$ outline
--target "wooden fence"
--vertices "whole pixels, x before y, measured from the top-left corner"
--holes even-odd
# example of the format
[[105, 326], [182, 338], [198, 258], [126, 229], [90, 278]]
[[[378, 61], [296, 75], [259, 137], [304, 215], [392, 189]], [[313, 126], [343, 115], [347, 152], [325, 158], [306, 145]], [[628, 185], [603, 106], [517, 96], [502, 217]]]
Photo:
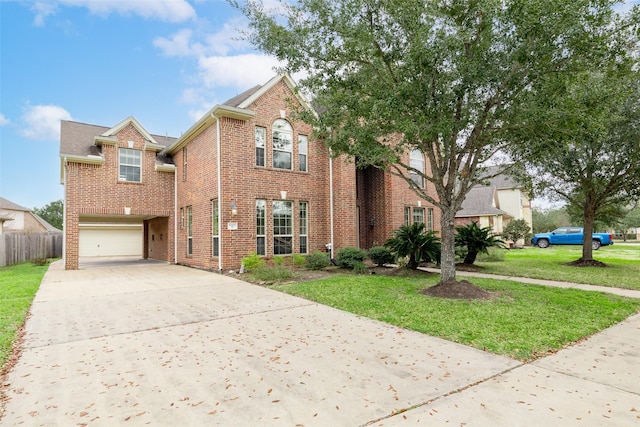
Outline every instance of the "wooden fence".
[[43, 232], [41, 233], [6, 233], [0, 234], [0, 267], [19, 263], [25, 261], [30, 261], [45, 258], [53, 258], [62, 256], [63, 232]]

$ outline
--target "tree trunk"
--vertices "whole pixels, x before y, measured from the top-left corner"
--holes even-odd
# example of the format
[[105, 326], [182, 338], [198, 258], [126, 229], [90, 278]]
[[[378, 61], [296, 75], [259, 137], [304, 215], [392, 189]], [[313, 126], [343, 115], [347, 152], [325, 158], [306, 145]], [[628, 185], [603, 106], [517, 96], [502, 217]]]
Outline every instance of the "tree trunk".
[[593, 212], [585, 212], [583, 219], [583, 239], [584, 237], [582, 252], [582, 261], [593, 261], [592, 235], [594, 230], [594, 222], [595, 220]]
[[463, 263], [469, 265], [473, 265], [477, 257], [478, 252], [474, 251], [468, 251], [463, 261]]
[[456, 280], [455, 259], [455, 230], [454, 223], [455, 211], [450, 207], [443, 207], [441, 210], [441, 219], [440, 223], [441, 227], [441, 283], [448, 283]]

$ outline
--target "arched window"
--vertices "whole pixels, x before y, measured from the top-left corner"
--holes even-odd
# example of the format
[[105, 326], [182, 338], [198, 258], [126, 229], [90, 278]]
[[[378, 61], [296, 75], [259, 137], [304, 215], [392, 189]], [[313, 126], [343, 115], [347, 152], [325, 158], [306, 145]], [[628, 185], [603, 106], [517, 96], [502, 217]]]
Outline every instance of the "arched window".
[[413, 171], [410, 172], [410, 178], [413, 182], [418, 188], [424, 188], [424, 178], [423, 176], [425, 172], [425, 162], [423, 154], [419, 149], [413, 149], [410, 154], [410, 166], [421, 173], [421, 175]]
[[293, 140], [293, 130], [290, 124], [286, 120], [278, 119], [273, 123], [272, 130], [273, 158], [273, 168], [292, 170]]

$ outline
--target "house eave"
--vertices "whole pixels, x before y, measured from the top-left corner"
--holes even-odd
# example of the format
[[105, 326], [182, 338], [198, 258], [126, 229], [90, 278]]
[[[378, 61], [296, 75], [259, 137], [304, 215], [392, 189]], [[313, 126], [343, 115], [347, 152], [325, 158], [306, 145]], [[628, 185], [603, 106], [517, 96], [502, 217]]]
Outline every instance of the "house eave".
[[71, 155], [61, 155], [63, 162], [70, 163], [68, 162], [74, 163], [91, 164], [96, 165], [100, 165], [104, 164], [105, 160], [102, 156], [92, 155], [85, 156]]
[[101, 136], [95, 136], [94, 139], [94, 143], [96, 146], [109, 145], [116, 145], [118, 141], [117, 142], [117, 138], [113, 137], [109, 137], [100, 135]]
[[165, 147], [159, 144], [147, 141], [145, 144], [144, 149], [147, 151], [153, 151], [158, 152], [162, 151]]

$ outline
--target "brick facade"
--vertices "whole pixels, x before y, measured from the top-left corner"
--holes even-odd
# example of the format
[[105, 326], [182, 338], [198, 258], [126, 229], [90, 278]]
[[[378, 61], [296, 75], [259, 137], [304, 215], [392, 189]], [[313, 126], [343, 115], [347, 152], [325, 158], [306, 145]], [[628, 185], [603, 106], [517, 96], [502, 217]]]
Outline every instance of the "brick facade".
[[[87, 164], [69, 160], [64, 164], [65, 186], [65, 269], [78, 269], [79, 253], [79, 224], [83, 222], [118, 223], [132, 222], [152, 224], [152, 232], [146, 233], [144, 256], [173, 262], [173, 241], [169, 238], [173, 233], [173, 225], [174, 173], [155, 171], [156, 151], [145, 147], [145, 139], [133, 124], [128, 124], [115, 135], [116, 139], [113, 144], [102, 144], [101, 156], [104, 160], [103, 164]], [[119, 181], [118, 148], [131, 148], [142, 151], [141, 183]], [[127, 215], [125, 208], [131, 208]], [[163, 235], [161, 240], [159, 234]]]
[[[300, 204], [306, 205], [307, 231], [306, 253], [323, 250], [332, 240], [334, 252], [348, 246], [367, 248], [382, 245], [403, 222], [405, 209], [424, 209], [426, 218], [429, 208], [433, 212], [432, 225], [439, 230], [439, 212], [409, 189], [405, 180], [373, 167], [358, 171], [353, 161], [344, 157], [332, 158], [323, 142], [312, 139], [312, 127], [295, 119], [295, 111], [309, 106], [295, 96], [290, 79], [280, 76], [258, 89], [253, 89], [212, 110], [159, 153], [158, 144], [148, 148], [148, 134], [133, 121], [98, 139], [100, 163], [92, 161], [96, 156], [87, 155], [78, 162], [67, 160], [64, 167], [66, 190], [66, 245], [65, 264], [68, 269], [78, 268], [79, 224], [88, 221], [110, 222], [139, 221], [144, 229], [144, 256], [215, 271], [239, 270], [243, 258], [257, 251], [256, 202], [265, 203], [265, 257], [275, 256], [274, 247], [291, 237], [293, 254], [300, 253]], [[274, 167], [273, 124], [284, 119], [292, 128], [291, 170]], [[142, 183], [122, 182], [118, 176], [118, 151], [119, 147], [143, 150]], [[281, 229], [274, 217], [274, 206], [280, 206], [282, 201], [291, 207], [291, 218], [285, 219], [292, 226], [291, 235], [281, 237], [274, 235], [276, 228]], [[264, 166], [256, 163], [256, 126], [265, 130]], [[300, 135], [308, 137], [307, 169], [300, 171], [298, 139]], [[214, 211], [218, 216], [220, 253], [214, 253], [213, 230]], [[158, 158], [163, 155], [171, 158], [174, 168], [157, 169]], [[66, 137], [63, 126], [62, 146]], [[125, 216], [125, 207], [132, 211]]]

